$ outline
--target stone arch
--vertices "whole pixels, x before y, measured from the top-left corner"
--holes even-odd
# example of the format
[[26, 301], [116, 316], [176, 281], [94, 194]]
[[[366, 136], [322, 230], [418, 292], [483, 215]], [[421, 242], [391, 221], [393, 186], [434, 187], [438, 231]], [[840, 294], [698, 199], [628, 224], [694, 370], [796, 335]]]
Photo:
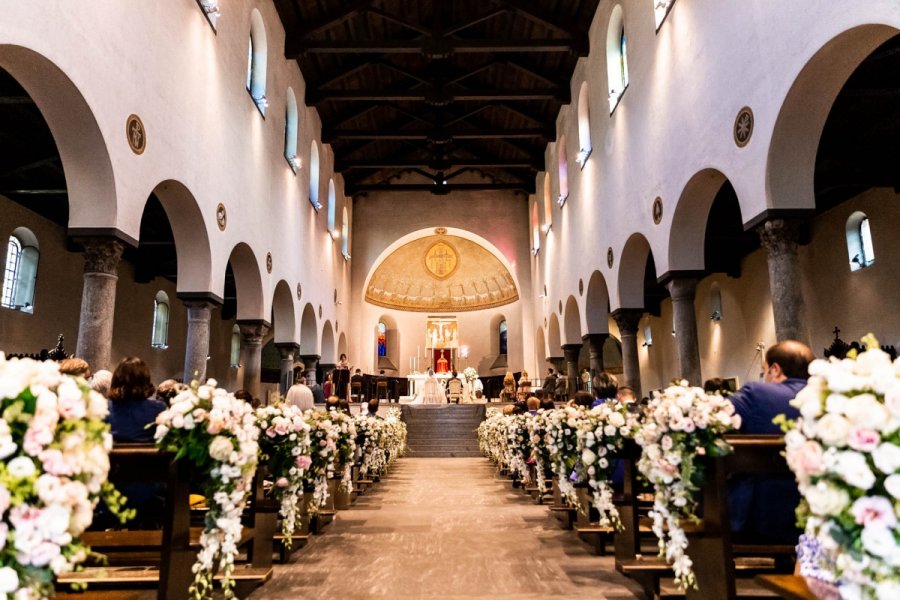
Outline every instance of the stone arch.
[[301, 318], [300, 341], [300, 355], [319, 355], [319, 350], [317, 321], [313, 304], [307, 303], [304, 307]]
[[554, 313], [550, 315], [548, 326], [548, 332], [547, 337], [548, 351], [547, 358], [554, 357], [562, 357], [561, 341], [559, 323], [556, 314]]
[[238, 320], [259, 321], [266, 320], [265, 302], [259, 263], [253, 251], [247, 243], [240, 242], [233, 248], [228, 260], [234, 275], [236, 295], [237, 296], [236, 315]]
[[293, 296], [290, 285], [284, 280], [280, 280], [276, 285], [273, 296], [272, 309], [272, 322], [275, 343], [291, 343], [295, 342], [297, 338], [295, 310]]
[[346, 336], [344, 332], [340, 332], [338, 340], [338, 345], [337, 349], [338, 355], [343, 354], [348, 354], [348, 345]]
[[208, 292], [213, 289], [213, 280], [210, 244], [202, 213], [194, 195], [184, 184], [176, 180], [169, 179], [161, 182], [155, 186], [152, 192], [159, 200], [164, 210], [173, 234], [177, 257], [177, 292]]
[[688, 181], [682, 191], [675, 208], [669, 233], [668, 264], [668, 271], [678, 271], [690, 270], [701, 271], [705, 268], [704, 251], [704, 240], [710, 210], [718, 192], [727, 179], [723, 173], [713, 168], [708, 168], [695, 173]]
[[580, 311], [576, 299], [570, 295], [566, 302], [563, 315], [564, 333], [564, 344], [578, 344], [582, 343], [582, 335]]
[[618, 285], [619, 308], [644, 308], [644, 278], [648, 256], [653, 254], [649, 243], [645, 236], [639, 233], [633, 233], [627, 240], [620, 257], [617, 281]]
[[[374, 360], [375, 369], [390, 368], [395, 368], [400, 356], [401, 340], [401, 332], [396, 319], [391, 315], [383, 312], [372, 325], [373, 334], [371, 350]], [[378, 354], [378, 326], [382, 321], [385, 325], [386, 341], [386, 354], [382, 358]], [[421, 371], [428, 366], [428, 358], [426, 353], [425, 362], [419, 367]]]
[[5, 44], [0, 46], [0, 66], [14, 77], [35, 103], [51, 131], [64, 169], [69, 207], [68, 227], [71, 233], [85, 233], [92, 228], [115, 228], [117, 224], [117, 197], [114, 172], [108, 149], [94, 114], [74, 82], [58, 67], [43, 55], [22, 46]]
[[330, 320], [326, 320], [323, 326], [321, 340], [322, 338], [321, 351], [321, 362], [324, 364], [335, 364], [337, 360], [334, 337], [334, 330]]
[[816, 160], [821, 134], [832, 107], [844, 84], [860, 63], [880, 45], [900, 32], [897, 28], [885, 25], [862, 25], [842, 32], [823, 45], [804, 65], [783, 101], [774, 126], [767, 159], [766, 174], [767, 207], [779, 209], [815, 209], [814, 177]]
[[585, 312], [587, 331], [588, 334], [600, 333], [609, 333], [609, 294], [607, 285], [604, 276], [598, 271], [594, 271], [588, 283], [586, 299]]

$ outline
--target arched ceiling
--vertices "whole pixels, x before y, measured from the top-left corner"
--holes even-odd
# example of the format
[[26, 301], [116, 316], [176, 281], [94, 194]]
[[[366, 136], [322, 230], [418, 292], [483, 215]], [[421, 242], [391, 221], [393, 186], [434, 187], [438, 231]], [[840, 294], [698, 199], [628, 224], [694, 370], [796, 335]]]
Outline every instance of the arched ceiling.
[[422, 312], [469, 311], [496, 307], [515, 302], [519, 297], [513, 278], [504, 264], [486, 248], [473, 241], [453, 235], [437, 234], [416, 239], [395, 249], [375, 269], [369, 281], [365, 296], [366, 301], [379, 306], [401, 310]]

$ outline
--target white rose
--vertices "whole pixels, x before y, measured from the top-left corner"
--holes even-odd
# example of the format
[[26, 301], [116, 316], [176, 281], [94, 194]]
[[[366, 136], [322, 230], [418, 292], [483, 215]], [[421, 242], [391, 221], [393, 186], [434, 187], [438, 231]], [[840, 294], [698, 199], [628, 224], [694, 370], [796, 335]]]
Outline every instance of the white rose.
[[13, 594], [18, 589], [19, 583], [18, 575], [14, 569], [10, 567], [0, 567], [0, 594]]
[[40, 528], [42, 532], [47, 539], [53, 540], [67, 532], [69, 526], [70, 516], [70, 512], [67, 508], [60, 504], [52, 504], [43, 511], [40, 522]]
[[850, 400], [848, 397], [842, 394], [837, 394], [833, 393], [828, 395], [825, 403], [826, 411], [830, 413], [835, 413], [844, 414]]
[[595, 453], [590, 450], [585, 449], [582, 453], [581, 459], [583, 464], [588, 465], [592, 465], [596, 461], [597, 457]]
[[850, 499], [847, 492], [824, 481], [820, 481], [816, 485], [806, 488], [804, 495], [809, 505], [812, 512], [817, 515], [838, 515], [849, 503]]
[[833, 471], [843, 478], [847, 483], [863, 490], [869, 490], [874, 484], [876, 479], [874, 474], [869, 467], [867, 462], [865, 456], [859, 453], [850, 451], [846, 451], [838, 453], [833, 467]]
[[209, 455], [215, 460], [222, 462], [227, 461], [234, 448], [230, 439], [222, 436], [215, 436], [210, 444], [209, 451]]
[[19, 456], [10, 461], [7, 466], [8, 472], [15, 478], [27, 478], [35, 473], [35, 466], [31, 458], [24, 456]]
[[889, 419], [889, 415], [887, 410], [884, 405], [872, 394], [861, 394], [853, 397], [851, 401], [846, 404], [845, 413], [850, 421], [858, 427], [870, 429], [881, 430]]
[[822, 409], [821, 395], [819, 390], [808, 386], [799, 391], [795, 399], [791, 401], [791, 405], [797, 408], [805, 419], [811, 420], [821, 415]]
[[878, 370], [892, 367], [891, 364], [890, 356], [885, 352], [878, 348], [872, 348], [858, 355], [856, 362], [855, 360], [854, 371], [858, 374], [864, 376], [868, 376]]
[[625, 423], [625, 418], [620, 413], [614, 412], [609, 417], [609, 423], [615, 427], [622, 427]]
[[851, 426], [849, 421], [840, 414], [829, 413], [822, 417], [817, 426], [818, 436], [826, 445], [835, 446], [845, 446], [850, 432]]
[[894, 536], [890, 528], [883, 526], [873, 526], [864, 527], [861, 536], [862, 545], [865, 550], [874, 555], [881, 557], [889, 557], [895, 554], [898, 550]]
[[900, 582], [894, 581], [882, 581], [877, 583], [875, 589], [876, 596], [878, 600], [894, 600], [900, 597]]
[[884, 487], [892, 497], [896, 499], [900, 499], [900, 475], [894, 474], [886, 478], [884, 482]]
[[892, 443], [881, 443], [872, 453], [873, 460], [876, 467], [885, 474], [892, 474], [900, 470], [900, 447]]
[[109, 411], [108, 404], [108, 400], [101, 394], [92, 390], [89, 392], [88, 413], [89, 418], [103, 419], [107, 416]]

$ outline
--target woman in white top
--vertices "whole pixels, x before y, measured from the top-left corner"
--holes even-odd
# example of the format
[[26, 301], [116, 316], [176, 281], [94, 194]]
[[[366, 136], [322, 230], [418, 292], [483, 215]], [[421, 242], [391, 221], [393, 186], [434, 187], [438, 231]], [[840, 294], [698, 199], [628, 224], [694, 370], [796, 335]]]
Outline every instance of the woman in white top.
[[427, 376], [420, 389], [415, 399], [411, 404], [442, 404], [446, 402], [446, 398], [444, 390], [435, 376], [432, 368], [427, 369]]

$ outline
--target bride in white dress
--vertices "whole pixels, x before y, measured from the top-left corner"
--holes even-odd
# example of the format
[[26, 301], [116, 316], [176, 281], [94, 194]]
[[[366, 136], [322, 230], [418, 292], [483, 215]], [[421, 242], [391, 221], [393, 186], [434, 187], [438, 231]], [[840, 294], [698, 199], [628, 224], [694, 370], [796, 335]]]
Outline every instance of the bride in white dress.
[[427, 371], [427, 377], [423, 383], [416, 397], [411, 403], [414, 404], [442, 404], [446, 403], [446, 398], [444, 390], [434, 375], [434, 372], [430, 367]]

